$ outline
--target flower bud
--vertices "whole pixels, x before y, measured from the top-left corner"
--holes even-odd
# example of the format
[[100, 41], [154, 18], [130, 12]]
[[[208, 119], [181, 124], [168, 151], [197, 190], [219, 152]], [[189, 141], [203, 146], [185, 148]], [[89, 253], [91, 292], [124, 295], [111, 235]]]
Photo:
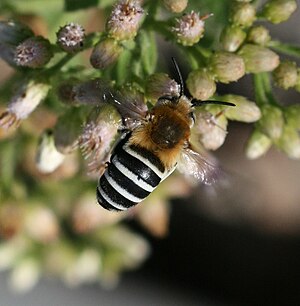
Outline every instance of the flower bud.
[[91, 171], [96, 170], [91, 167], [98, 167], [102, 169], [104, 167], [107, 160], [110, 149], [110, 145], [115, 138], [117, 134], [120, 121], [120, 117], [115, 108], [110, 105], [104, 105], [95, 112], [94, 111], [86, 124], [83, 129], [82, 133], [78, 139], [78, 145], [81, 150], [83, 155], [85, 159], [91, 158], [92, 162], [90, 163]]
[[216, 77], [218, 81], [224, 83], [228, 83], [234, 81], [236, 81], [245, 75], [245, 65], [242, 57], [238, 55], [223, 51], [221, 51], [213, 54], [210, 60], [210, 68]]
[[97, 79], [90, 80], [82, 83], [75, 84], [73, 88], [74, 97], [74, 101], [78, 103], [78, 104], [91, 105], [97, 105], [99, 106], [101, 104], [106, 103], [107, 96], [110, 91], [110, 86], [109, 82], [99, 78], [95, 78]]
[[116, 40], [126, 40], [133, 39], [136, 35], [141, 23], [144, 12], [143, 8], [142, 8], [139, 0], [120, 0], [115, 6], [107, 23], [107, 31], [110, 36]]
[[274, 81], [277, 86], [286, 90], [287, 89], [295, 86], [297, 82], [297, 66], [295, 62], [289, 61], [284, 61], [280, 63], [280, 64], [273, 72], [273, 77]]
[[257, 129], [252, 133], [252, 134], [247, 142], [245, 151], [247, 158], [252, 159], [256, 159], [260, 157], [266, 153], [269, 149], [271, 147], [272, 143], [271, 139]]
[[20, 236], [14, 239], [11, 239], [4, 241], [1, 242], [0, 247], [0, 270], [1, 272], [10, 268], [13, 267], [18, 260], [21, 253], [22, 252], [26, 249], [26, 243], [22, 243], [22, 238], [24, 239], [23, 237], [19, 239]]
[[234, 103], [237, 106], [233, 107], [230, 107], [226, 108], [225, 115], [227, 119], [239, 121], [244, 122], [254, 122], [260, 119], [261, 115], [261, 112], [258, 106], [253, 102], [242, 96], [228, 94], [223, 96], [219, 97], [221, 101], [230, 102]]
[[0, 42], [0, 59], [1, 59], [11, 66], [15, 68], [16, 67], [15, 58], [15, 46], [13, 46], [6, 44], [1, 44]]
[[199, 139], [205, 149], [211, 150], [215, 150], [222, 146], [225, 140], [227, 133], [227, 126], [228, 122], [226, 118], [223, 114], [218, 114], [215, 116], [205, 110], [197, 112], [196, 115], [195, 125], [194, 128], [198, 135], [199, 135]]
[[34, 207], [30, 207], [27, 211], [25, 219], [25, 224], [24, 224], [26, 232], [32, 239], [38, 242], [45, 243], [53, 242], [58, 236], [59, 230], [59, 225], [56, 217], [52, 210], [47, 207], [39, 206], [35, 205]]
[[248, 27], [252, 25], [256, 18], [256, 12], [255, 8], [252, 4], [248, 3], [234, 3], [233, 7], [231, 11], [230, 21], [235, 25], [241, 26], [244, 27]]
[[64, 160], [65, 156], [59, 152], [57, 150], [54, 144], [54, 140], [53, 133], [50, 131], [46, 131], [41, 137], [36, 157], [36, 165], [39, 171], [46, 174], [54, 171], [61, 165]]
[[[22, 230], [24, 213], [23, 208], [15, 203], [3, 203], [2, 201], [0, 208], [0, 237], [6, 239], [10, 239], [14, 237], [19, 234]], [[0, 266], [1, 268], [1, 263]]]
[[300, 68], [298, 68], [297, 71], [297, 78], [296, 85], [294, 87], [295, 90], [299, 92], [300, 92]]
[[33, 288], [37, 283], [40, 277], [41, 272], [41, 268], [40, 264], [37, 260], [37, 259], [30, 257], [26, 257], [28, 258], [23, 258], [19, 260], [18, 260], [16, 265], [13, 269], [10, 275], [9, 282], [10, 287], [17, 292], [26, 292]]
[[263, 72], [272, 71], [278, 66], [280, 62], [279, 57], [276, 53], [267, 48], [260, 46], [252, 44], [245, 44], [238, 53], [244, 60], [247, 72], [254, 73], [258, 73]]
[[280, 139], [276, 142], [276, 146], [277, 144], [281, 150], [287, 154], [289, 158], [296, 159], [300, 159], [300, 138], [299, 131], [294, 128], [290, 124], [286, 124], [283, 129], [283, 131]]
[[49, 89], [49, 85], [41, 83], [38, 83], [34, 81], [30, 81], [27, 83], [23, 84], [18, 92], [11, 99], [9, 103], [6, 111], [0, 115], [0, 126], [4, 128], [10, 128], [13, 124], [18, 125], [21, 120], [27, 118], [29, 115], [47, 95]]
[[186, 83], [188, 89], [190, 93], [195, 99], [202, 100], [206, 100], [212, 96], [215, 93], [216, 89], [216, 84], [213, 77], [211, 73], [204, 69], [198, 69], [200, 70], [195, 70], [189, 73]]
[[82, 113], [81, 108], [75, 108], [75, 107], [68, 110], [58, 118], [57, 122], [54, 128], [54, 143], [56, 148], [60, 153], [65, 154], [69, 154], [75, 149], [78, 138], [81, 134], [82, 127], [85, 121], [85, 117], [83, 111]]
[[19, 22], [15, 21], [0, 21], [0, 45], [3, 45], [1, 44], [16, 46], [28, 38], [34, 36], [33, 32], [30, 28], [23, 24]]
[[73, 23], [69, 23], [63, 27], [61, 27], [57, 33], [57, 44], [65, 51], [69, 53], [74, 53], [79, 51], [82, 49], [85, 36], [84, 30], [83, 27], [77, 24]]
[[255, 26], [250, 29], [248, 35], [247, 40], [251, 43], [263, 46], [267, 44], [271, 39], [271, 37], [268, 29], [261, 25], [257, 25], [259, 26]]
[[74, 79], [68, 79], [70, 80], [66, 80], [59, 83], [57, 89], [56, 87], [56, 92], [58, 97], [61, 102], [67, 105], [77, 106], [78, 104], [75, 100], [74, 86], [78, 83], [78, 80]]
[[80, 285], [80, 284], [94, 282], [98, 280], [101, 267], [101, 258], [98, 250], [91, 248], [86, 248], [78, 254], [73, 262], [71, 262], [65, 271], [63, 276], [65, 281], [68, 285], [72, 287]]
[[105, 39], [97, 44], [94, 48], [91, 55], [90, 60], [91, 65], [95, 68], [98, 69], [104, 69], [111, 65], [115, 63], [122, 52], [123, 51], [123, 47], [122, 46], [118, 44], [118, 42], [112, 39]]
[[193, 10], [192, 12], [188, 14], [184, 14], [181, 18], [177, 19], [177, 23], [175, 27], [173, 28], [173, 32], [174, 32], [178, 43], [179, 43], [185, 46], [191, 46], [195, 44], [203, 37], [204, 30], [204, 20], [210, 16], [208, 15], [201, 17], [200, 17], [199, 13], [195, 13]]
[[167, 96], [174, 97], [179, 97], [180, 91], [180, 85], [174, 80], [170, 78], [167, 74], [163, 73], [156, 73], [154, 74], [149, 76], [146, 82], [145, 93], [146, 97], [150, 100], [156, 102], [159, 98]]
[[284, 124], [284, 121], [282, 111], [277, 107], [267, 104], [261, 107], [262, 116], [260, 120], [258, 122], [258, 126], [263, 133], [264, 133], [273, 140], [277, 139], [281, 136]]
[[88, 193], [80, 197], [74, 206], [72, 210], [72, 214], [71, 218], [72, 222], [72, 226], [75, 232], [80, 234], [89, 233], [100, 227], [104, 227], [113, 225], [118, 222], [122, 219], [126, 217], [127, 214], [112, 214], [106, 210], [99, 210], [99, 207], [94, 203], [95, 197], [94, 193]]
[[15, 55], [14, 59], [17, 65], [26, 67], [35, 68], [39, 68], [43, 66], [49, 62], [53, 55], [50, 42], [48, 40], [38, 36], [32, 37], [27, 39], [17, 46], [15, 50]]
[[262, 11], [262, 15], [269, 21], [275, 24], [281, 23], [282, 22], [288, 20], [297, 7], [297, 4], [295, 0], [269, 0], [264, 6]]
[[187, 6], [188, 2], [188, 0], [163, 0], [163, 2], [165, 6], [170, 12], [175, 13], [179, 13], [183, 11]]
[[290, 126], [295, 129], [300, 130], [300, 105], [298, 104], [293, 104], [295, 105], [291, 105], [284, 108], [284, 116], [289, 125]]
[[233, 52], [235, 52], [241, 45], [245, 39], [246, 37], [246, 33], [238, 26], [233, 25], [229, 25], [224, 28], [221, 34], [220, 40], [222, 47], [224, 51]]

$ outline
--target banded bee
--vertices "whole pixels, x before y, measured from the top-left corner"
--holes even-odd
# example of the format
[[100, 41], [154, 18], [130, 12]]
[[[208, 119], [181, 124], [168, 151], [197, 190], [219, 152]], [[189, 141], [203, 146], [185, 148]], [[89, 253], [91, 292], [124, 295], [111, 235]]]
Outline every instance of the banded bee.
[[127, 128], [122, 133], [120, 140], [111, 153], [110, 159], [103, 174], [99, 179], [97, 190], [97, 199], [99, 204], [107, 210], [123, 211], [134, 206], [142, 201], [164, 180], [176, 169], [192, 176], [200, 182], [210, 184], [213, 180], [217, 167], [194, 148], [190, 142], [191, 130], [194, 123], [193, 109], [206, 104], [219, 104], [227, 106], [234, 106], [233, 103], [218, 101], [201, 101], [188, 99], [184, 94], [183, 79], [176, 61], [172, 58], [180, 83], [180, 94], [176, 97], [166, 96], [160, 97], [153, 108], [146, 110], [142, 109], [129, 101], [118, 99], [110, 93], [109, 99], [119, 111]]

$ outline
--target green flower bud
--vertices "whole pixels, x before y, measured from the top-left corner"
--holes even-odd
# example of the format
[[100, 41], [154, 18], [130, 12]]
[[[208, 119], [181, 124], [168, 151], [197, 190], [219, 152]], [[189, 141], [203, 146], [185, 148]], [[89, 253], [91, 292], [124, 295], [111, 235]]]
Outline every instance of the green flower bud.
[[42, 37], [38, 36], [34, 36], [36, 37], [31, 37], [27, 39], [17, 46], [15, 50], [15, 55], [14, 59], [17, 65], [25, 67], [35, 68], [39, 68], [44, 66], [49, 62], [53, 55], [50, 42]]
[[75, 149], [77, 142], [78, 137], [81, 135], [82, 127], [85, 121], [85, 117], [80, 108], [74, 108], [69, 109], [63, 114], [59, 117], [56, 124], [54, 128], [54, 141], [56, 149], [62, 154], [66, 154], [71, 153]]
[[57, 35], [57, 44], [65, 51], [69, 53], [73, 53], [81, 50], [83, 46], [83, 42], [85, 37], [85, 35], [83, 27], [77, 24], [71, 23], [60, 28], [56, 35]]
[[57, 151], [57, 150], [54, 144], [54, 139], [52, 131], [46, 131], [41, 137], [41, 138], [38, 149], [36, 159], [36, 164], [39, 171], [46, 174], [46, 173], [50, 173], [54, 171], [61, 165], [65, 158], [65, 155], [64, 155]]
[[175, 13], [179, 13], [183, 11], [187, 6], [188, 2], [188, 0], [163, 0], [163, 2], [166, 8], [171, 12]]
[[257, 129], [252, 133], [252, 134], [247, 142], [245, 151], [247, 158], [252, 159], [256, 159], [260, 157], [266, 153], [269, 149], [271, 147], [272, 143], [271, 139]]
[[180, 19], [177, 19], [177, 23], [173, 30], [176, 36], [177, 42], [185, 46], [191, 46], [195, 44], [203, 37], [204, 30], [204, 20], [209, 17], [208, 15], [201, 17], [200, 17], [199, 13], [195, 13], [193, 10], [192, 12], [188, 14], [184, 14]]
[[246, 37], [246, 33], [238, 26], [233, 25], [229, 25], [224, 28], [221, 34], [220, 40], [222, 47], [225, 51], [231, 52], [235, 52], [242, 44]]
[[276, 85], [281, 88], [286, 89], [293, 87], [297, 84], [297, 66], [295, 62], [289, 61], [284, 61], [280, 63], [280, 64], [273, 72], [273, 77]]
[[251, 43], [263, 46], [267, 44], [271, 39], [271, 37], [268, 29], [261, 25], [257, 25], [259, 26], [255, 26], [250, 29], [248, 35], [247, 40]]
[[281, 150], [287, 154], [289, 158], [296, 159], [300, 159], [300, 140], [299, 131], [295, 129], [292, 125], [288, 124], [286, 124], [283, 129], [282, 135], [280, 139], [276, 143], [276, 144]]
[[284, 120], [282, 112], [279, 108], [268, 104], [261, 106], [262, 115], [261, 119], [258, 122], [258, 126], [263, 133], [264, 133], [273, 140], [280, 138], [283, 128], [284, 124]]
[[252, 25], [256, 18], [256, 12], [255, 8], [252, 4], [248, 3], [234, 3], [233, 7], [231, 11], [230, 21], [235, 25], [238, 25], [244, 27], [248, 27]]
[[280, 62], [279, 57], [276, 53], [267, 48], [260, 46], [252, 44], [245, 44], [238, 53], [244, 60], [247, 72], [252, 73], [258, 73], [263, 72], [272, 71], [278, 66]]
[[126, 40], [133, 39], [136, 35], [142, 21], [144, 15], [144, 11], [141, 5], [139, 0], [119, 0], [115, 6], [108, 20], [107, 25], [107, 31], [111, 37], [117, 40]]
[[198, 70], [192, 71], [188, 76], [186, 83], [188, 89], [190, 93], [195, 99], [202, 100], [206, 100], [209, 98], [215, 93], [216, 89], [216, 84], [213, 77], [211, 73], [204, 69], [200, 69]]
[[227, 119], [234, 120], [244, 122], [254, 122], [260, 119], [261, 117], [261, 112], [258, 106], [253, 102], [242, 96], [228, 94], [220, 97], [218, 98], [222, 101], [235, 103], [233, 104], [237, 105], [234, 107], [230, 107], [226, 108], [225, 115]]
[[94, 48], [91, 55], [90, 60], [91, 65], [95, 68], [98, 69], [104, 69], [111, 65], [115, 63], [122, 52], [123, 51], [123, 47], [122, 46], [118, 44], [118, 42], [112, 39], [105, 39], [97, 44]]
[[155, 102], [160, 98], [166, 96], [175, 97], [179, 97], [180, 91], [180, 87], [178, 83], [174, 80], [170, 78], [167, 74], [163, 73], [156, 73], [154, 74], [149, 76], [146, 82], [145, 93], [146, 97], [150, 100]]
[[196, 121], [194, 128], [198, 135], [199, 135], [199, 139], [205, 149], [210, 150], [217, 150], [221, 146], [222, 146], [225, 140], [227, 133], [227, 126], [228, 122], [225, 116], [222, 114], [215, 117], [211, 113], [204, 110], [202, 110], [195, 113], [196, 118], [195, 123]]
[[297, 6], [297, 4], [295, 0], [269, 0], [264, 6], [262, 11], [262, 15], [269, 21], [275, 24], [276, 24], [280, 23], [289, 19], [292, 13], [296, 10]]
[[213, 54], [210, 60], [210, 68], [212, 72], [216, 76], [217, 80], [223, 83], [227, 83], [236, 81], [245, 75], [245, 65], [242, 57], [238, 55], [223, 51], [221, 51]]
[[300, 92], [300, 68], [298, 68], [297, 71], [297, 79], [296, 84], [294, 88], [296, 91]]
[[285, 107], [284, 111], [284, 115], [288, 123], [292, 128], [300, 130], [300, 106], [299, 104], [296, 104], [292, 105]]

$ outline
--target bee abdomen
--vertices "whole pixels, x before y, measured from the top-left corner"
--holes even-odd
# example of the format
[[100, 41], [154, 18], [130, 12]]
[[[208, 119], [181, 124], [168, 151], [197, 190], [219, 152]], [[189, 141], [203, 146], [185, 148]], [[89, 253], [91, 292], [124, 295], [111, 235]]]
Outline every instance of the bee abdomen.
[[125, 210], [137, 204], [147, 197], [155, 188], [160, 182], [165, 175], [165, 169], [158, 157], [150, 151], [123, 142], [121, 145], [117, 146], [109, 164], [104, 174], [100, 177], [97, 189], [97, 199], [100, 205], [109, 210]]

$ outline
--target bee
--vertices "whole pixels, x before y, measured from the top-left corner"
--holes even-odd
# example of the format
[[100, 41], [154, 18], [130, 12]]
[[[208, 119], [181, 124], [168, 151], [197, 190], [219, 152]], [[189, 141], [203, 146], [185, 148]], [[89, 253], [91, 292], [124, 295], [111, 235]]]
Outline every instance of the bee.
[[99, 179], [97, 190], [97, 202], [107, 210], [124, 211], [143, 201], [151, 192], [177, 168], [180, 172], [187, 172], [200, 182], [211, 183], [216, 170], [216, 166], [195, 149], [190, 142], [191, 130], [194, 123], [193, 109], [206, 104], [219, 104], [234, 107], [233, 103], [218, 101], [208, 101], [190, 100], [184, 94], [183, 79], [176, 61], [172, 58], [173, 63], [180, 81], [180, 97], [162, 96], [151, 110], [144, 110], [129, 101], [117, 99], [111, 94], [111, 100], [121, 114], [128, 127], [122, 134], [120, 140], [112, 151], [109, 161], [103, 174]]

